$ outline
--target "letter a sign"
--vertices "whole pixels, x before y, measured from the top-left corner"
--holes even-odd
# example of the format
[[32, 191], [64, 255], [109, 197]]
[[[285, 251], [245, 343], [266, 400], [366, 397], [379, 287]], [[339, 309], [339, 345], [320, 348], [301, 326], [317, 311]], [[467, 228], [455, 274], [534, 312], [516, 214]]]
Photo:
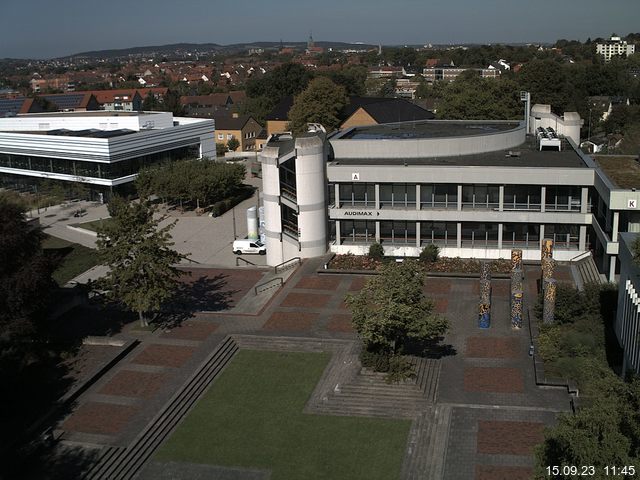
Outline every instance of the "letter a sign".
[[353, 173], [352, 174], [352, 181], [358, 181], [360, 180], [359, 175], [360, 174], [355, 172]]
[[628, 204], [627, 208], [630, 209], [636, 209], [637, 207], [637, 200], [633, 199], [628, 199]]

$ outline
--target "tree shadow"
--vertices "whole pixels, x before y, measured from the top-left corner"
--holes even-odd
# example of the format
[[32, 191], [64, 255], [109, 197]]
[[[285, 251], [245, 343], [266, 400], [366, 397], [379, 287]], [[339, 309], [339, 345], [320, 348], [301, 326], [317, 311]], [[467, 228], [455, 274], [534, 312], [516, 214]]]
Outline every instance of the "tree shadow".
[[195, 279], [183, 280], [172, 300], [163, 305], [162, 311], [155, 316], [154, 323], [163, 328], [175, 328], [198, 312], [220, 312], [233, 308], [233, 295], [241, 291], [237, 289], [225, 289], [227, 282], [227, 275], [219, 274], [214, 277], [202, 275]]
[[33, 453], [30, 457], [30, 461], [28, 465], [24, 465], [19, 472], [19, 478], [23, 478], [26, 480], [65, 480], [75, 478], [83, 478], [97, 461], [100, 453], [100, 449], [90, 449], [77, 446], [72, 446], [63, 444], [42, 442]]
[[409, 339], [406, 342], [403, 347], [403, 352], [406, 354], [421, 357], [435, 359], [439, 359], [457, 354], [457, 350], [450, 344], [443, 344], [444, 337], [438, 337], [430, 340], [421, 341]]

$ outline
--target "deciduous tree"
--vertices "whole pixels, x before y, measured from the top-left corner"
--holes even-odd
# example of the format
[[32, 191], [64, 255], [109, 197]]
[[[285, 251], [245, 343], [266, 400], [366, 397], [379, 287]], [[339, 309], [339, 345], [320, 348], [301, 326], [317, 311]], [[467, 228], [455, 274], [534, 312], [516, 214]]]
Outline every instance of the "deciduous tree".
[[346, 301], [352, 313], [354, 327], [362, 339], [367, 350], [394, 354], [401, 353], [409, 341], [424, 342], [441, 337], [448, 329], [448, 320], [434, 312], [434, 303], [426, 298], [423, 291], [425, 272], [416, 261], [406, 260], [400, 264], [390, 263], [382, 267], [380, 274], [370, 278], [359, 293], [347, 296]]
[[178, 286], [178, 280], [182, 272], [174, 266], [184, 257], [171, 248], [173, 244], [169, 233], [175, 223], [159, 228], [159, 220], [153, 219], [153, 209], [146, 203], [129, 203], [115, 196], [109, 204], [109, 210], [112, 220], [98, 229], [98, 253], [102, 263], [109, 267], [109, 272], [99, 283], [99, 287], [106, 292], [107, 297], [123, 304], [132, 311], [137, 313], [142, 326], [148, 325], [148, 314], [159, 311], [163, 303], [172, 297]]
[[306, 131], [307, 123], [321, 123], [329, 133], [339, 126], [340, 122], [339, 113], [348, 101], [344, 87], [338, 86], [326, 77], [319, 77], [310, 82], [306, 90], [296, 97], [293, 105], [289, 112], [289, 128], [295, 133], [301, 133]]

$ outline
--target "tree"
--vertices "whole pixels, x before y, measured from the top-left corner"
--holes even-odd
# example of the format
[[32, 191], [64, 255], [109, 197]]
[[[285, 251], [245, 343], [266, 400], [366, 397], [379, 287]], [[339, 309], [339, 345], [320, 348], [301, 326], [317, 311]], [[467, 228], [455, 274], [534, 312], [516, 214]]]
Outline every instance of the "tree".
[[370, 245], [369, 249], [368, 256], [375, 259], [380, 260], [384, 257], [384, 250], [383, 246], [379, 243], [374, 243]]
[[227, 143], [227, 147], [229, 150], [230, 151], [236, 151], [236, 149], [240, 146], [240, 142], [235, 138], [231, 138]]
[[273, 109], [276, 103], [271, 99], [264, 95], [256, 97], [247, 97], [246, 99], [239, 108], [241, 114], [252, 116], [259, 124], [264, 125], [267, 116]]
[[556, 110], [563, 111], [567, 105], [567, 99], [570, 93], [565, 70], [561, 64], [553, 60], [536, 60], [529, 62], [524, 65], [519, 73], [518, 81], [522, 89], [531, 92], [532, 103], [549, 104]]
[[227, 146], [223, 143], [216, 143], [216, 157], [224, 157], [224, 155], [227, 150]]
[[24, 217], [22, 208], [7, 196], [0, 194], [0, 293], [0, 348], [2, 355], [15, 349], [19, 341], [29, 337], [35, 332], [38, 324], [44, 317], [51, 291], [55, 285], [51, 277], [53, 263], [43, 255], [41, 248], [42, 234], [40, 230], [28, 224]]
[[285, 97], [295, 95], [303, 91], [313, 77], [313, 73], [309, 71], [302, 65], [290, 63], [285, 63], [272, 71], [260, 77], [251, 78], [247, 83], [246, 87], [247, 97], [254, 98], [262, 96], [267, 98], [275, 104]]
[[520, 118], [524, 115], [524, 111], [519, 101], [517, 85], [509, 79], [498, 78], [494, 79], [483, 79], [474, 71], [467, 71], [462, 74], [444, 90], [441, 104], [438, 109], [438, 117], [448, 119], [509, 119]]
[[332, 131], [340, 125], [339, 113], [347, 103], [347, 97], [344, 87], [338, 86], [326, 77], [320, 77], [311, 81], [306, 90], [296, 97], [294, 102], [289, 112], [289, 128], [295, 133], [301, 133], [306, 131], [307, 123], [319, 123], [323, 125], [328, 132]]
[[352, 313], [354, 327], [363, 341], [366, 350], [393, 355], [403, 352], [410, 342], [424, 343], [442, 336], [448, 329], [448, 321], [434, 312], [434, 303], [425, 297], [423, 290], [425, 275], [424, 271], [416, 261], [406, 260], [400, 264], [392, 263], [383, 266], [379, 274], [368, 280], [364, 287], [359, 293], [348, 295], [346, 301]]
[[118, 197], [114, 197], [108, 207], [112, 220], [98, 229], [98, 254], [101, 262], [109, 267], [109, 273], [97, 283], [110, 299], [123, 303], [129, 309], [137, 313], [142, 327], [148, 325], [147, 315], [160, 309], [163, 303], [172, 297], [178, 286], [178, 280], [182, 272], [175, 266], [184, 256], [171, 249], [170, 232], [175, 222], [159, 229], [159, 220], [153, 219], [153, 209], [146, 203], [129, 203]]

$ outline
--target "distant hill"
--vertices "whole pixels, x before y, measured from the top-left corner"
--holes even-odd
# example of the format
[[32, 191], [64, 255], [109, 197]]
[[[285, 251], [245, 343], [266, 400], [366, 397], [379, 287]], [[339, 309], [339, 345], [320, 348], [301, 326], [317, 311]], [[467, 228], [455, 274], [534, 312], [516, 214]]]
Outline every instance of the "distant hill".
[[[121, 49], [112, 49], [82, 52], [71, 55], [67, 55], [61, 58], [81, 57], [88, 58], [112, 58], [143, 55], [168, 55], [180, 52], [196, 53], [197, 52], [214, 52], [227, 53], [236, 52], [252, 48], [277, 49], [282, 45], [286, 47], [303, 48], [306, 46], [306, 42], [256, 42], [251, 42], [247, 43], [242, 43], [226, 45], [221, 45], [213, 43], [181, 43], [165, 45], [153, 46], [134, 47]], [[378, 46], [368, 44], [321, 41], [317, 41], [315, 44], [326, 49], [332, 48], [335, 49], [366, 49], [375, 48]]]

